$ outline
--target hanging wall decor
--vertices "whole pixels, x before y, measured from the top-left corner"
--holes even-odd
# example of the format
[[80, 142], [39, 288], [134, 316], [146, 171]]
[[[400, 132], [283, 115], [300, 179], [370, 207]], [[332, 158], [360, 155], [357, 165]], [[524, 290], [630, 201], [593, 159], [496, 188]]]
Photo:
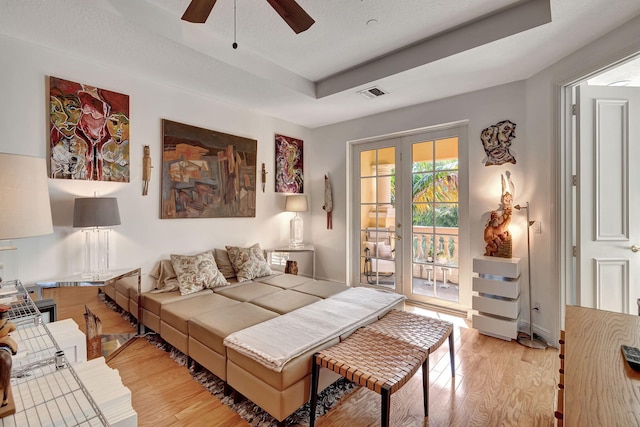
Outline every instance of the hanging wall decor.
[[327, 221], [327, 229], [332, 229], [332, 218], [333, 204], [332, 189], [330, 180], [327, 174], [324, 177], [325, 188], [324, 191], [324, 204], [322, 209], [326, 211]]
[[65, 179], [129, 182], [130, 178], [129, 155], [129, 96], [99, 88], [50, 76], [50, 177]]
[[282, 193], [304, 193], [303, 183], [304, 185], [303, 172], [303, 140], [276, 134], [275, 137], [275, 157], [276, 161], [275, 186], [275, 191]]
[[256, 195], [256, 174], [257, 140], [241, 137], [179, 123], [163, 119], [163, 154], [162, 165], [161, 218], [210, 218], [233, 217], [255, 217]]
[[510, 151], [512, 140], [516, 137], [515, 132], [516, 124], [508, 120], [504, 120], [486, 128], [481, 133], [481, 139], [486, 156], [484, 160], [485, 166], [497, 165], [501, 165], [505, 163], [511, 163], [516, 164], [516, 160]]

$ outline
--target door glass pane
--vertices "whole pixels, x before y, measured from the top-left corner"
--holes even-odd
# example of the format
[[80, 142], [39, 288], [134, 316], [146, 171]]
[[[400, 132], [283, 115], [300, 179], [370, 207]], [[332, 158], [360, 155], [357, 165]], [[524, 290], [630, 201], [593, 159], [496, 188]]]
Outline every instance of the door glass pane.
[[395, 290], [396, 278], [395, 252], [396, 248], [395, 223], [395, 147], [386, 147], [378, 149], [362, 151], [360, 155], [360, 187], [361, 191], [360, 204], [360, 281], [367, 284], [379, 286]]
[[413, 229], [412, 284], [413, 294], [459, 302], [458, 278], [458, 238], [458, 138], [448, 138], [440, 140], [414, 143], [412, 147], [412, 225]]

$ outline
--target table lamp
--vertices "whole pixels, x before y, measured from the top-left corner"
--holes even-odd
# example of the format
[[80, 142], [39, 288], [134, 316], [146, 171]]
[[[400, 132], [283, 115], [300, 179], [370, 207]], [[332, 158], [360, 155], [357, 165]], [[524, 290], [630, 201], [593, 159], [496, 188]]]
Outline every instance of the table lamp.
[[109, 261], [109, 227], [121, 224], [117, 201], [116, 197], [91, 197], [87, 198], [75, 198], [74, 211], [73, 227], [80, 227], [84, 228], [85, 236], [85, 270], [81, 277], [86, 278], [98, 279], [102, 276], [107, 274], [110, 268]]
[[295, 216], [290, 221], [290, 239], [289, 246], [292, 248], [299, 248], [303, 246], [303, 219], [297, 214], [300, 212], [304, 212], [308, 211], [307, 197], [304, 195], [287, 195], [285, 203], [285, 211], [290, 212], [295, 212]]
[[[10, 240], [44, 235], [53, 233], [46, 164], [44, 159], [20, 155], [0, 153], [0, 240]], [[16, 256], [17, 247], [9, 245], [0, 247], [0, 253], [3, 259], [0, 263], [0, 275], [3, 281], [18, 279]], [[9, 257], [13, 258], [14, 269], [11, 273], [5, 263]], [[8, 276], [9, 273], [16, 277]]]

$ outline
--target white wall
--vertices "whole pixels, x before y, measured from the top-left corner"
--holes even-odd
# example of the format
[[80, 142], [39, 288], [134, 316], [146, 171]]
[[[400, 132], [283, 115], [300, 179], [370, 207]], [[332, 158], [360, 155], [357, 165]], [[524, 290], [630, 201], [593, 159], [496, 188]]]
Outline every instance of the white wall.
[[[26, 283], [63, 276], [82, 271], [83, 234], [72, 226], [73, 199], [78, 196], [110, 195], [118, 198], [122, 225], [113, 228], [112, 239], [113, 254], [111, 263], [114, 268], [142, 267], [145, 285], [150, 284], [146, 275], [157, 260], [172, 253], [192, 253], [226, 245], [247, 245], [258, 242], [264, 247], [288, 243], [290, 213], [283, 213], [284, 195], [274, 193], [274, 133], [280, 133], [305, 140], [309, 139], [309, 129], [237, 108], [212, 99], [179, 90], [169, 83], [155, 81], [154, 76], [134, 74], [125, 65], [117, 70], [92, 61], [66, 55], [0, 35], [0, 89], [4, 102], [0, 103], [0, 152], [29, 155], [46, 158], [49, 141], [48, 93], [46, 83], [50, 75], [111, 90], [130, 95], [131, 183], [120, 183], [58, 180], [49, 180], [54, 228], [53, 235], [17, 240], [13, 242], [19, 249], [19, 277]], [[257, 192], [256, 218], [160, 220], [161, 122], [163, 118], [258, 140], [258, 178], [261, 162], [265, 163], [268, 170], [266, 192]], [[150, 145], [153, 167], [148, 197], [142, 195], [141, 176], [143, 145]]]
[[[517, 190], [516, 204], [522, 201], [533, 190], [524, 179], [529, 147], [533, 144], [527, 136], [525, 115], [524, 82], [518, 82], [390, 112], [367, 117], [313, 130], [309, 156], [315, 160], [311, 165], [313, 220], [313, 241], [317, 251], [318, 263], [318, 276], [343, 281], [347, 278], [346, 264], [347, 204], [346, 188], [348, 180], [345, 155], [348, 141], [389, 134], [468, 119], [468, 143], [470, 194], [469, 207], [470, 213], [470, 234], [461, 238], [468, 238], [471, 256], [483, 255], [485, 246], [483, 236], [487, 212], [499, 207], [501, 191], [500, 174], [510, 170]], [[512, 145], [512, 152], [518, 161], [516, 165], [510, 164], [486, 167], [482, 162], [485, 156], [480, 137], [481, 130], [506, 118], [517, 124], [516, 137]], [[328, 172], [332, 179], [334, 194], [333, 230], [326, 230], [324, 213], [321, 209], [323, 202], [323, 175]], [[526, 257], [526, 240], [522, 239], [514, 248], [514, 256]], [[470, 274], [461, 281], [470, 282]], [[469, 307], [471, 301], [460, 301]]]

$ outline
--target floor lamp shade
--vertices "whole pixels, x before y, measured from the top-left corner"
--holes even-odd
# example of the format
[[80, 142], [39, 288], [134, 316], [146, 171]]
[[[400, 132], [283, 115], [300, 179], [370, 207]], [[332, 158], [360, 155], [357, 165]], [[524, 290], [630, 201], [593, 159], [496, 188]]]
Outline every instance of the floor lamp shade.
[[298, 212], [304, 212], [308, 211], [308, 206], [307, 197], [304, 195], [290, 195], [286, 196], [285, 207], [285, 211], [290, 212], [294, 212], [297, 214], [290, 220], [290, 239], [289, 246], [293, 248], [298, 248], [303, 246], [303, 220], [298, 214]]
[[53, 230], [46, 164], [44, 159], [19, 155], [0, 153], [0, 240], [7, 240], [51, 234]]
[[117, 199], [113, 197], [91, 197], [87, 198], [75, 198], [74, 211], [73, 227], [85, 227], [85, 269], [83, 275], [86, 278], [91, 278], [98, 279], [102, 276], [107, 274], [110, 268], [109, 261], [109, 227], [121, 224], [118, 206]]

